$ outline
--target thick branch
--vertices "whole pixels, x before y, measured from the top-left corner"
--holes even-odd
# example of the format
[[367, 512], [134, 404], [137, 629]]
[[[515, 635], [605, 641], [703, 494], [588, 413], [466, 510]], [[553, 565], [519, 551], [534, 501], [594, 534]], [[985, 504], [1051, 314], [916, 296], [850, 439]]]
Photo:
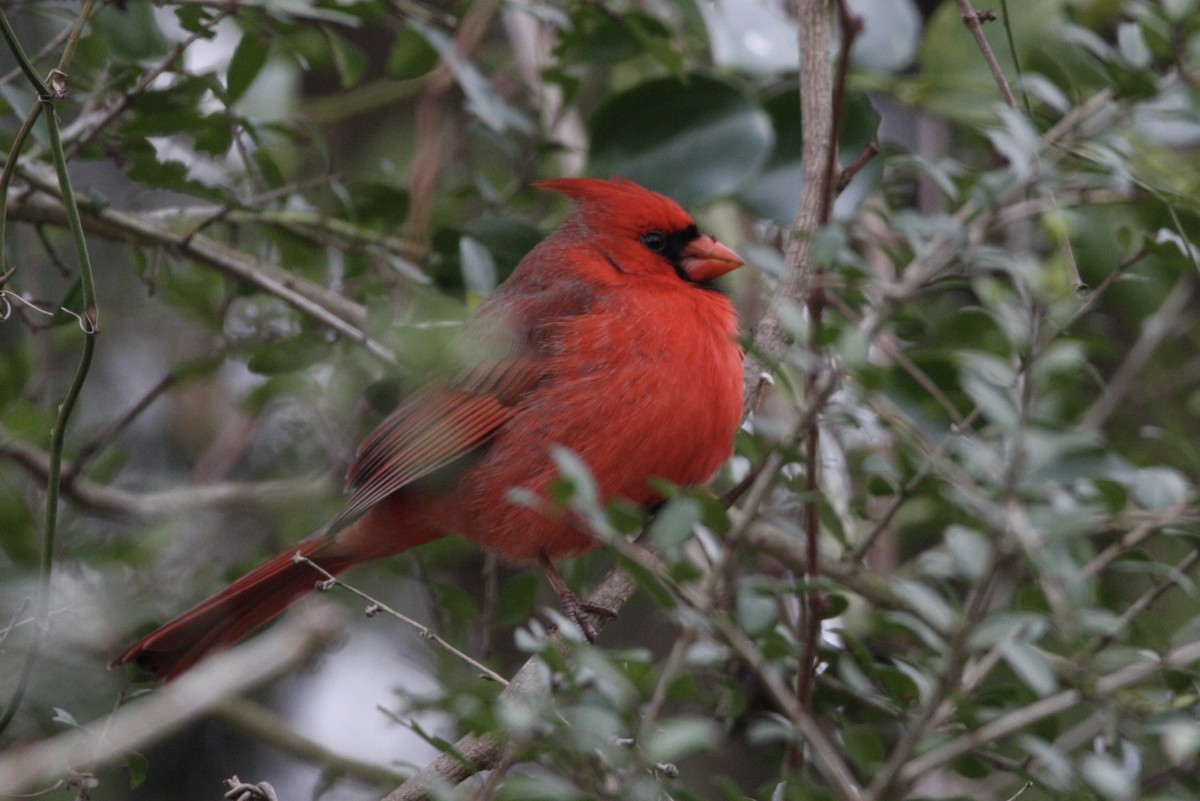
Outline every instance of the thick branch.
[[808, 257], [810, 239], [819, 227], [825, 199], [831, 192], [831, 176], [826, 175], [826, 162], [833, 136], [832, 4], [826, 0], [796, 0], [796, 15], [799, 21], [801, 62], [800, 67], [800, 101], [803, 124], [803, 189], [799, 211], [785, 251], [789, 274], [776, 290], [766, 312], [753, 331], [755, 353], [748, 355], [745, 364], [746, 408], [753, 411], [766, 385], [764, 374], [786, 349], [790, 336], [786, 321], [804, 307], [813, 288], [814, 269]]
[[0, 761], [0, 786], [7, 795], [38, 789], [58, 777], [67, 777], [80, 767], [74, 764], [79, 753], [90, 754], [91, 769], [117, 761], [129, 752], [161, 738], [211, 710], [221, 701], [302, 665], [334, 641], [344, 627], [343, 615], [334, 604], [319, 604], [306, 606], [303, 614], [289, 617], [286, 623], [234, 649], [205, 660], [193, 670], [155, 692], [122, 706], [107, 719], [28, 746], [12, 748]]
[[[75, 477], [63, 486], [64, 495], [78, 505], [94, 513], [110, 517], [144, 521], [179, 515], [203, 509], [244, 508], [248, 505], [276, 504], [281, 505], [315, 497], [333, 497], [336, 491], [332, 481], [317, 479], [213, 483], [155, 492], [137, 493], [96, 483], [80, 477]], [[10, 459], [44, 482], [49, 476], [49, 454], [27, 444], [0, 438], [0, 457]]]

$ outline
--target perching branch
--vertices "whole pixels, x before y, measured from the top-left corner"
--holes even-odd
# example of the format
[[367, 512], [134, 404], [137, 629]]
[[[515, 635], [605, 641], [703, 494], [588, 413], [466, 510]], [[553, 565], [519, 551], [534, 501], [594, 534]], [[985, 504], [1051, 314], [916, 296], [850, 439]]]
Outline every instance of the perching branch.
[[[441, 786], [458, 784], [476, 773], [496, 766], [503, 757], [506, 744], [498, 735], [480, 736], [469, 734], [455, 742], [452, 753], [443, 753], [386, 797], [383, 801], [424, 801], [430, 798], [433, 790]], [[549, 697], [550, 689], [546, 682], [546, 668], [540, 656], [534, 655], [524, 664], [501, 694], [502, 698], [537, 707]], [[636, 582], [628, 572], [620, 568], [613, 569], [588, 597], [587, 602], [618, 610], [627, 602], [637, 587]], [[550, 647], [561, 647], [563, 642], [559, 633], [550, 639]], [[598, 618], [595, 622], [598, 629], [603, 628], [608, 619]]]

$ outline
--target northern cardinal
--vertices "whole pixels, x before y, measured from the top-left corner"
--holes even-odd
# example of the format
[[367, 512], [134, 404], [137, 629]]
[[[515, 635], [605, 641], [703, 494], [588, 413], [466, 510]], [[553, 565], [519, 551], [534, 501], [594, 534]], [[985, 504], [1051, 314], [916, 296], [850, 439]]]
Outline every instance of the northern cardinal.
[[592, 636], [580, 606], [551, 563], [597, 546], [580, 522], [548, 503], [519, 502], [511, 491], [521, 487], [526, 498], [544, 498], [559, 475], [551, 450], [557, 445], [574, 451], [591, 470], [603, 502], [619, 497], [643, 506], [662, 501], [647, 481], [657, 477], [682, 486], [706, 482], [731, 453], [744, 402], [735, 308], [712, 282], [743, 263], [732, 250], [700, 232], [692, 218], [672, 200], [625, 180], [555, 179], [537, 185], [569, 196], [576, 204], [559, 228], [528, 254], [505, 283], [491, 294], [464, 326], [463, 337], [476, 356], [457, 376], [426, 384], [407, 398], [363, 441], [347, 474], [351, 496], [343, 512], [320, 534], [280, 554], [131, 646], [112, 664], [137, 663], [167, 681], [211, 651], [230, 646], [313, 590], [318, 576], [311, 566], [293, 561], [297, 551], [333, 574], [450, 534], [462, 535], [512, 561], [541, 561], [564, 602], [564, 609]]

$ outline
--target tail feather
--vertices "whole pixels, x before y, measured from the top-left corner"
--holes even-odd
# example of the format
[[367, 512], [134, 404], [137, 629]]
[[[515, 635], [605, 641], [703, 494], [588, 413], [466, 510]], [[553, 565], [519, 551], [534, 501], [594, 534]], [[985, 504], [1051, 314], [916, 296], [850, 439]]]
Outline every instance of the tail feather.
[[132, 663], [152, 672], [159, 681], [170, 680], [186, 670], [210, 652], [229, 647], [281, 613], [295, 601], [313, 591], [321, 577], [310, 565], [295, 562], [296, 553], [310, 558], [331, 574], [337, 575], [358, 562], [353, 559], [319, 553], [332, 543], [329, 539], [322, 538], [308, 541], [279, 554], [181, 615], [135, 643], [111, 663], [110, 667]]

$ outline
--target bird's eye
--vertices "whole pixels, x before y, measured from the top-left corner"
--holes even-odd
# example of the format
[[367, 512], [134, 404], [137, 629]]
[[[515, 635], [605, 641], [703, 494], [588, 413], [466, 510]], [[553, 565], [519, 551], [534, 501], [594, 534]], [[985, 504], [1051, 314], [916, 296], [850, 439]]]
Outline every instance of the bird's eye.
[[641, 240], [644, 245], [653, 252], [662, 252], [666, 246], [666, 239], [665, 235], [657, 231], [653, 231], [644, 235]]

